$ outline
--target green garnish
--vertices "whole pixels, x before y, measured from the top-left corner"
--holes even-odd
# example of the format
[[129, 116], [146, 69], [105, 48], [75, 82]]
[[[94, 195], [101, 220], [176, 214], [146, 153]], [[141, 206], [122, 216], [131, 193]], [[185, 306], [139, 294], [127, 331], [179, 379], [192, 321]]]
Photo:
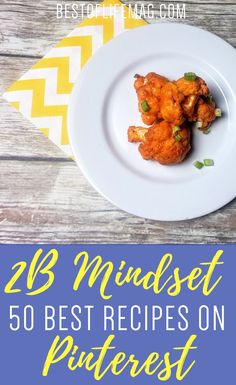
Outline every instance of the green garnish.
[[209, 166], [214, 166], [214, 160], [210, 159], [204, 159], [204, 165], [208, 167]]
[[178, 142], [180, 142], [182, 139], [181, 135], [177, 133], [177, 134], [174, 135], [175, 140]]
[[206, 129], [202, 131], [203, 133], [203, 134], [207, 135], [212, 131], [208, 129]]
[[197, 77], [197, 75], [193, 72], [189, 72], [184, 74], [184, 79], [188, 81], [195, 81]]
[[207, 104], [211, 104], [213, 101], [213, 96], [210, 94], [206, 96], [203, 95], [202, 98]]
[[203, 163], [199, 161], [195, 161], [193, 165], [198, 169], [202, 169], [204, 166], [204, 164]]
[[221, 117], [222, 115], [222, 110], [220, 108], [216, 108], [215, 111], [215, 116], [217, 117]]
[[179, 126], [175, 126], [172, 128], [173, 134], [174, 135], [180, 131], [180, 127]]
[[174, 138], [177, 142], [180, 142], [182, 140], [182, 136], [179, 134], [180, 128], [179, 126], [173, 126], [172, 130]]
[[146, 100], [142, 102], [141, 103], [141, 107], [143, 111], [144, 112], [148, 112], [150, 109], [150, 107], [147, 101]]
[[203, 122], [201, 121], [197, 121], [194, 126], [196, 127], [194, 128], [200, 129], [198, 128], [202, 128], [203, 124]]
[[209, 104], [211, 104], [213, 101], [213, 97], [210, 93], [206, 98], [206, 102]]

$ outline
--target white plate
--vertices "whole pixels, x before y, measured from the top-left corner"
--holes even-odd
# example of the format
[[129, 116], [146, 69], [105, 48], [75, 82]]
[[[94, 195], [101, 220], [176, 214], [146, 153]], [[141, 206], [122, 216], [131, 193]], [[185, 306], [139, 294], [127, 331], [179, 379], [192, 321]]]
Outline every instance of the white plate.
[[[69, 105], [69, 128], [70, 142], [77, 162], [90, 183], [104, 196], [120, 208], [128, 212], [142, 217], [168, 221], [189, 219], [207, 214], [223, 206], [236, 196], [236, 180], [235, 176], [236, 162], [236, 52], [234, 48], [213, 34], [197, 28], [181, 24], [171, 23], [160, 23], [138, 28], [122, 34], [101, 48], [86, 65], [74, 87]], [[137, 108], [137, 100], [133, 85], [133, 77], [135, 73], [145, 74], [153, 71], [172, 79], [178, 79], [185, 72], [193, 71], [205, 79], [218, 105], [223, 110], [223, 117], [215, 122], [209, 135], [204, 135], [195, 129], [193, 136], [193, 149], [190, 155], [182, 164], [173, 166], [163, 166], [151, 161], [144, 161], [139, 154], [136, 144], [127, 143], [127, 129], [129, 125], [137, 125], [142, 123]], [[192, 162], [207, 158], [215, 159], [215, 167], [206, 167], [201, 170], [195, 168]]]

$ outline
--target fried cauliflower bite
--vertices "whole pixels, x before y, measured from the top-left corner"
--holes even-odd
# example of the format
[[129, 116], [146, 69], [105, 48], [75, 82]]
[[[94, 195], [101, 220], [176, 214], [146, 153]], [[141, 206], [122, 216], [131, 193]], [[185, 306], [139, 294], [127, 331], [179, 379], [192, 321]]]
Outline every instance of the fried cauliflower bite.
[[196, 95], [190, 95], [186, 97], [185, 98], [181, 105], [185, 116], [187, 120], [191, 122], [195, 120], [195, 107], [198, 101], [199, 97]]
[[191, 149], [190, 138], [190, 128], [189, 123], [194, 122], [196, 127], [205, 132], [216, 118], [221, 116], [222, 112], [220, 108], [216, 109], [216, 105], [205, 81], [192, 72], [187, 72], [183, 77], [176, 81], [171, 81], [155, 73], [150, 73], [145, 76], [135, 75], [136, 79], [134, 85], [138, 96], [139, 106], [143, 122], [152, 127], [148, 128], [137, 126], [130, 126], [128, 129], [128, 141], [131, 142], [139, 143], [139, 151], [143, 159], [156, 161], [163, 165], [167, 165], [176, 164], [182, 162]]
[[184, 95], [180, 92], [179, 92], [178, 88], [174, 82], [169, 82], [164, 85], [164, 86], [161, 91], [161, 95], [160, 106], [161, 114], [164, 120], [173, 124], [174, 125], [181, 125], [185, 120], [184, 112], [182, 107], [181, 104], [182, 103], [184, 99]]
[[[154, 160], [158, 162], [163, 165], [167, 165], [176, 164], [182, 162], [191, 148], [190, 143], [190, 131], [186, 125], [182, 125], [181, 127], [176, 127], [172, 124], [165, 121], [163, 121], [158, 124], [156, 124], [149, 128], [145, 135], [145, 139], [139, 146], [139, 150], [142, 156], [146, 160]], [[176, 137], [175, 132], [176, 128], [178, 129]]]
[[184, 113], [185, 116], [188, 121], [194, 121], [195, 117], [195, 108], [200, 96], [205, 96], [206, 98], [209, 94], [209, 89], [207, 85], [204, 80], [199, 77], [198, 78], [197, 75], [195, 80], [188, 80], [184, 77], [181, 78], [175, 82], [176, 85], [180, 93], [184, 95], [184, 99], [182, 103], [182, 106]]
[[130, 126], [128, 129], [128, 141], [131, 142], [135, 143], [136, 142], [143, 142], [145, 139], [145, 134], [147, 133], [148, 129], [149, 128], [146, 128], [138, 126]]
[[197, 76], [195, 80], [186, 80], [184, 76], [175, 82], [179, 91], [180, 92], [186, 97], [191, 95], [200, 96], [208, 96], [209, 94], [209, 89], [207, 85], [203, 79]]
[[135, 75], [136, 81], [135, 79], [134, 86], [137, 94], [139, 105], [139, 110], [141, 113], [141, 117], [145, 125], [151, 125], [158, 119], [162, 118], [160, 111], [160, 96], [162, 87], [169, 81], [166, 78], [153, 72], [149, 72], [146, 76]]
[[212, 123], [216, 118], [215, 109], [216, 111], [216, 106], [214, 101], [207, 102], [205, 101], [201, 98], [200, 97], [196, 107], [196, 111], [195, 115], [194, 120], [200, 123], [198, 127], [199, 129], [204, 131], [205, 130], [210, 127]]

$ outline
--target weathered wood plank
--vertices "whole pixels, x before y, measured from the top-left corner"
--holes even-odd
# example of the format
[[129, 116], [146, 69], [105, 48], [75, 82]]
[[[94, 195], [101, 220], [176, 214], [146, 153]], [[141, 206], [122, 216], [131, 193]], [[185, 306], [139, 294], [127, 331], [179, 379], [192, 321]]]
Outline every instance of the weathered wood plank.
[[232, 203], [223, 210], [206, 217], [186, 222], [170, 223], [146, 220], [132, 216], [117, 209], [103, 198], [89, 185], [73, 162], [43, 162], [39, 161], [21, 162], [9, 161], [0, 161], [1, 179], [4, 183], [0, 187], [0, 242], [66, 242], [76, 242], [135, 243], [147, 243], [151, 242], [160, 243], [206, 242], [210, 243], [219, 242], [234, 242], [236, 235], [236, 202]]
[[[41, 1], [33, 5], [29, 0], [25, 2], [1, 0], [0, 17], [1, 26], [0, 41], [0, 54], [38, 56], [42, 56], [59, 40], [71, 31], [81, 20], [81, 13], [80, 11], [78, 19], [57, 19], [56, 10], [56, 2], [52, 0]], [[236, 47], [236, 1], [213, 1], [209, 2], [205, 1], [198, 2], [188, 1], [184, 1], [186, 7], [187, 19], [181, 22], [193, 23], [199, 26], [210, 30], [223, 37]], [[160, 2], [153, 2], [155, 13], [158, 17]], [[65, 3], [69, 5], [77, 1], [66, 1]], [[86, 4], [91, 3], [91, 1], [84, 1], [80, 3]], [[147, 21], [153, 22], [152, 18]]]

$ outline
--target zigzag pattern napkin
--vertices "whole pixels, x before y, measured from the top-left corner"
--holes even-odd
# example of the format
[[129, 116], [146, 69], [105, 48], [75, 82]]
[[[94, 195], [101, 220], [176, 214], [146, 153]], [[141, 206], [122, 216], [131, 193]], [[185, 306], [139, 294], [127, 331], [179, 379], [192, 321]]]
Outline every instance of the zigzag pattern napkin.
[[95, 14], [84, 20], [66, 37], [59, 42], [49, 53], [40, 60], [25, 74], [8, 89], [2, 96], [15, 107], [39, 129], [70, 157], [72, 153], [70, 146], [67, 129], [67, 114], [69, 98], [74, 84], [82, 68], [97, 49], [116, 36], [126, 30], [140, 26], [145, 25], [145, 21], [139, 18], [135, 17], [128, 7], [123, 5], [119, 0], [105, 0], [101, 4]]

